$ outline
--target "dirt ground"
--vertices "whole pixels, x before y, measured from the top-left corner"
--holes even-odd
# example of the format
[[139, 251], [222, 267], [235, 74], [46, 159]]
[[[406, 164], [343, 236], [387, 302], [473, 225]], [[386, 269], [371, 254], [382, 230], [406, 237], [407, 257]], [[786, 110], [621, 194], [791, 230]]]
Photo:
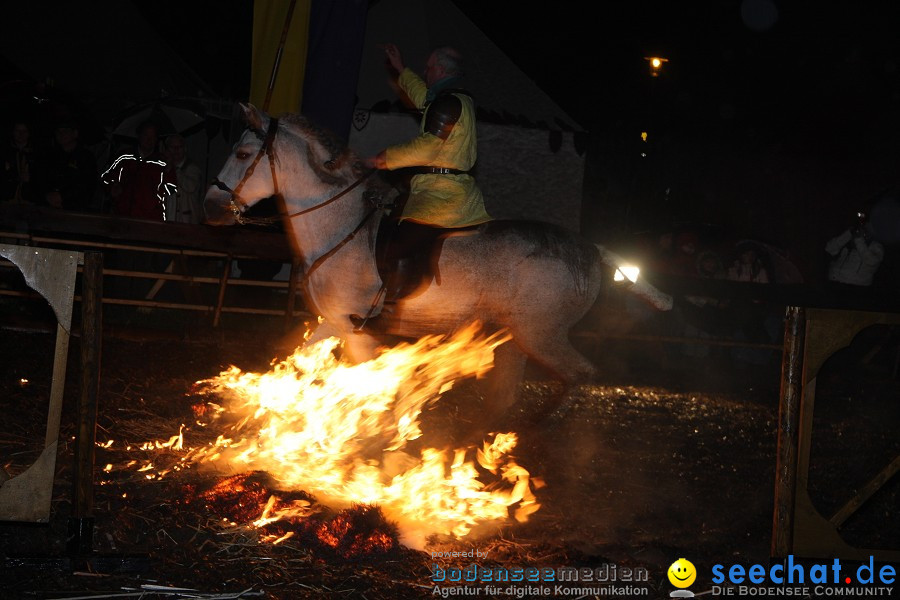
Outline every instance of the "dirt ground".
[[[79, 339], [72, 339], [50, 524], [0, 523], [0, 598], [139, 597], [392, 598], [433, 598], [432, 551], [476, 549], [487, 554], [484, 563], [497, 566], [644, 568], [649, 575], [641, 593], [610, 593], [609, 597], [667, 597], [672, 588], [664, 575], [670, 563], [682, 556], [694, 562], [700, 575], [693, 591], [710, 590], [709, 573], [714, 563], [770, 564], [776, 431], [781, 357], [774, 351], [764, 364], [740, 364], [723, 348], [697, 359], [674, 344], [649, 351], [646, 344], [620, 340], [583, 348], [604, 368], [602, 382], [566, 390], [531, 367], [520, 402], [510, 417], [510, 429], [521, 431], [517, 461], [547, 484], [536, 491], [541, 507], [527, 523], [505, 522], [458, 540], [434, 538], [424, 551], [397, 546], [386, 552], [351, 557], [301, 534], [276, 546], [260, 542], [257, 533], [222, 526], [222, 516], [197, 492], [217, 482], [191, 470], [162, 480], [102, 473], [101, 467], [125, 457], [98, 446], [92, 555], [69, 560], [65, 547], [71, 506], [75, 407], [80, 389]], [[165, 338], [141, 342], [114, 336], [110, 328], [104, 341], [97, 439], [161, 438], [191, 416], [192, 384], [234, 364], [246, 371], [265, 371], [276, 353], [264, 334], [249, 332], [204, 343]], [[900, 383], [892, 369], [896, 344], [864, 365], [837, 359], [820, 374], [810, 476], [810, 493], [823, 514], [829, 515], [899, 452]], [[15, 476], [37, 456], [44, 436], [53, 336], [45, 332], [2, 330], [0, 334], [0, 415], [0, 465]], [[892, 547], [900, 537], [900, 483], [895, 476], [841, 530], [850, 544], [871, 548]], [[463, 386], [446, 397], [424, 420], [467, 419], [481, 401], [471, 387]], [[563, 407], [535, 426], [531, 419], [561, 397]], [[440, 562], [442, 567], [466, 567], [466, 558]], [[194, 596], [171, 588], [195, 588]]]

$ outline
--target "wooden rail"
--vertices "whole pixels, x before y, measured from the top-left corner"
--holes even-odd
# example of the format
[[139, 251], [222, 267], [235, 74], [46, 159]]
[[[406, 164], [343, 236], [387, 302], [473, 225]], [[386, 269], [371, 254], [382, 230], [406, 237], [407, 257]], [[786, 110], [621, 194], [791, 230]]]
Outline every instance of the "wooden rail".
[[[236, 227], [228, 228], [147, 221], [69, 212], [31, 206], [0, 204], [0, 241], [20, 245], [102, 252], [104, 256], [103, 275], [107, 290], [102, 297], [102, 304], [188, 311], [193, 314], [204, 313], [209, 316], [213, 327], [219, 326], [223, 313], [282, 317], [287, 328], [297, 319], [305, 319], [311, 316], [304, 306], [296, 307], [301, 295], [297, 289], [299, 268], [283, 232]], [[242, 259], [290, 273], [287, 279], [264, 279], [234, 274], [234, 264]], [[236, 298], [241, 301], [228, 304], [229, 290], [251, 289], [268, 292], [259, 294], [265, 298]], [[40, 297], [26, 288], [0, 289], [0, 296]], [[0, 261], [0, 273], [13, 268], [9, 261]], [[175, 299], [162, 297], [168, 290]], [[139, 294], [130, 288], [143, 288]]]

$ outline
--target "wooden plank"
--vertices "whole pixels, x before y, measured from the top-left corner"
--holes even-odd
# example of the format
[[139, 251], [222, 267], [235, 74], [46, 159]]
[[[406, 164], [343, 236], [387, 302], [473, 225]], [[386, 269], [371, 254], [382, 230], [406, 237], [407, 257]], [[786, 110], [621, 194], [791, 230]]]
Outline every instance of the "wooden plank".
[[17, 232], [27, 231], [31, 236], [46, 233], [64, 234], [74, 239], [124, 240], [130, 243], [146, 243], [164, 246], [215, 251], [241, 258], [256, 258], [290, 263], [293, 259], [290, 243], [283, 233], [265, 231], [237, 226], [223, 227], [152, 221], [65, 211], [29, 205], [0, 205], [0, 231], [7, 230]]
[[797, 481], [798, 428], [802, 385], [802, 374], [803, 356], [806, 322], [804, 309], [800, 307], [789, 307], [786, 312], [786, 318], [777, 437], [775, 491], [771, 556], [782, 558], [793, 552], [793, 543], [795, 500]]
[[68, 543], [70, 552], [81, 554], [90, 552], [92, 544], [92, 527], [94, 471], [97, 414], [100, 389], [101, 352], [102, 340], [102, 254], [97, 251], [85, 254], [82, 282], [82, 320], [81, 355], [82, 379], [77, 411], [73, 480], [73, 504], [70, 519], [70, 538]]
[[0, 244], [0, 255], [6, 257], [18, 267], [29, 286], [40, 294], [49, 302], [57, 318], [57, 332], [53, 363], [52, 378], [43, 451], [37, 461], [18, 476], [0, 483], [0, 520], [35, 522], [49, 522], [51, 499], [57, 452], [71, 324], [71, 317], [77, 268], [83, 257], [81, 253], [65, 250]]
[[887, 466], [868, 482], [842, 507], [828, 520], [836, 528], [840, 527], [847, 519], [890, 479], [900, 470], [900, 456], [893, 459]]

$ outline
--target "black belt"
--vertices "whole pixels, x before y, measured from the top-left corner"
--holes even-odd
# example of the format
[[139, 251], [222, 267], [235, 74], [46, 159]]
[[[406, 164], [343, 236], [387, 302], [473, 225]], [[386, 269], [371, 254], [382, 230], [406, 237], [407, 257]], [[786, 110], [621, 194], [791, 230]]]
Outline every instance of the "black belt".
[[439, 167], [421, 167], [418, 171], [422, 173], [441, 174], [452, 174], [456, 175], [469, 174], [468, 171], [459, 170], [455, 169]]

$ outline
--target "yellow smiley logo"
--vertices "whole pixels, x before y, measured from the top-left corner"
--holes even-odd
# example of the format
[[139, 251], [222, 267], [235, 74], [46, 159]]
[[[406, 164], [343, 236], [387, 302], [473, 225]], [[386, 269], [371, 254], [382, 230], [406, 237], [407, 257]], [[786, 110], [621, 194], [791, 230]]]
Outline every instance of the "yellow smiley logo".
[[696, 580], [696, 570], [693, 564], [685, 558], [678, 558], [669, 568], [667, 572], [668, 578], [671, 584], [678, 588], [687, 588]]

